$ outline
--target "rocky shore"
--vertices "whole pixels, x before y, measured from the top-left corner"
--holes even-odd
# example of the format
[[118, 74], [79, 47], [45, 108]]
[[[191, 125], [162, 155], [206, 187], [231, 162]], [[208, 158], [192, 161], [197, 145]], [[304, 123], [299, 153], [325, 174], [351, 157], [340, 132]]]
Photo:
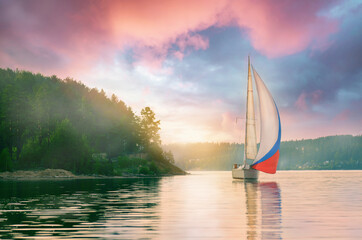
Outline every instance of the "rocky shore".
[[1, 172], [0, 175], [0, 179], [35, 179], [62, 178], [73, 178], [78, 177], [69, 171], [61, 169], [46, 169], [44, 170], [40, 170], [32, 171], [26, 170], [28, 171], [20, 170], [12, 172]]
[[[69, 171], [62, 169], [47, 169], [43, 170], [20, 170], [12, 172], [0, 172], [0, 180], [35, 180], [58, 179], [82, 179], [105, 178], [127, 178], [148, 177], [162, 177], [160, 176], [151, 176], [140, 174], [125, 174], [121, 176], [114, 176], [92, 175], [76, 175]], [[161, 176], [172, 176], [171, 174]], [[183, 174], [176, 174], [179, 175], [185, 175]]]

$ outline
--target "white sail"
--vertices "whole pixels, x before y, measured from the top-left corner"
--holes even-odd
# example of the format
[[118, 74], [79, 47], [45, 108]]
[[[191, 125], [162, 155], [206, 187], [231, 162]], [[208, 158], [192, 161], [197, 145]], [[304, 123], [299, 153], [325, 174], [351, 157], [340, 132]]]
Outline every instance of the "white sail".
[[[232, 177], [238, 179], [257, 179], [259, 171], [272, 174], [276, 173], [279, 157], [279, 153], [281, 134], [281, 127], [278, 109], [270, 93], [262, 80], [253, 67], [254, 78], [257, 88], [259, 102], [260, 122], [260, 146], [258, 152], [256, 153], [257, 146], [256, 143], [256, 130], [255, 125], [256, 125], [254, 109], [253, 92], [250, 65], [250, 61], [249, 59], [248, 74], [247, 110], [245, 142], [245, 164], [246, 165], [238, 167], [235, 163], [232, 172]], [[249, 166], [246, 159], [254, 159], [253, 163]]]
[[[265, 172], [271, 173], [275, 173], [278, 160], [279, 156], [279, 150], [281, 133], [280, 120], [278, 110], [274, 101], [270, 93], [266, 87], [264, 83], [253, 67], [254, 78], [256, 83], [259, 100], [260, 120], [260, 145], [258, 153], [253, 163], [253, 168], [263, 171], [267, 169]], [[267, 165], [268, 159], [271, 159], [269, 166]], [[262, 167], [260, 167], [262, 162], [264, 162]], [[259, 163], [259, 168], [255, 167]]]
[[246, 121], [245, 140], [245, 161], [247, 160], [246, 159], [250, 159], [254, 160], [257, 154], [257, 149], [256, 128], [255, 122], [254, 101], [253, 93], [252, 78], [250, 64], [250, 59], [248, 56], [248, 74], [247, 95], [247, 102]]

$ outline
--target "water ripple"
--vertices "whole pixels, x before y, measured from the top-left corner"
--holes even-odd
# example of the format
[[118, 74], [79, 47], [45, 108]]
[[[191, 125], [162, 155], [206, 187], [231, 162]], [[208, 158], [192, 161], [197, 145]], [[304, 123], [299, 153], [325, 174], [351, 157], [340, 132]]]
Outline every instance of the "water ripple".
[[59, 239], [82, 238], [121, 239], [279, 239], [314, 239], [318, 238], [333, 239], [357, 239], [361, 236], [362, 210], [362, 171], [309, 171], [290, 172], [284, 171], [274, 175], [261, 175], [259, 182], [232, 181], [230, 172], [194, 172], [190, 175], [162, 178], [126, 179], [92, 179], [57, 181], [0, 181], [0, 239]]

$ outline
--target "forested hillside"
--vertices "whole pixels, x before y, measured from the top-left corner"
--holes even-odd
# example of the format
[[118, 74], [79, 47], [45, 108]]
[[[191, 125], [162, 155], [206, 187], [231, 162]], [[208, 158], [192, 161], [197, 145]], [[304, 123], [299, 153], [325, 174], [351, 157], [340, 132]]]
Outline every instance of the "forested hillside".
[[[362, 169], [362, 136], [354, 136], [347, 135], [343, 136], [332, 136], [313, 139], [281, 142], [280, 157], [278, 168], [279, 170], [318, 169]], [[219, 143], [193, 143], [191, 144], [175, 144], [162, 146], [164, 149], [172, 151], [174, 155], [176, 164], [186, 170], [231, 170], [232, 163], [241, 163], [243, 158], [244, 145], [239, 144]]]
[[114, 95], [109, 99], [103, 90], [91, 89], [81, 83], [69, 78], [62, 80], [55, 76], [47, 77], [25, 71], [14, 71], [10, 69], [0, 69], [0, 171], [6, 171], [26, 169], [61, 168], [77, 173], [92, 174], [120, 175], [125, 171], [132, 173], [154, 174], [167, 173], [181, 173], [183, 172], [168, 162], [173, 159], [170, 153], [164, 153], [160, 147], [161, 142], [158, 132], [160, 122], [156, 120], [154, 112], [148, 107], [144, 108], [139, 117], [123, 102]]

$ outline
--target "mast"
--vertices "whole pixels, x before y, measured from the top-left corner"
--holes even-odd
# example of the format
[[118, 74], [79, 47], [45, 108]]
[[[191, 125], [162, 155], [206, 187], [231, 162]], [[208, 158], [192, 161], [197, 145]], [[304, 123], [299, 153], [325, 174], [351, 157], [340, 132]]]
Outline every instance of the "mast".
[[255, 117], [254, 106], [253, 89], [251, 72], [250, 61], [250, 56], [248, 56], [248, 74], [247, 95], [246, 117], [245, 139], [244, 156], [244, 164], [247, 164], [247, 159], [249, 159], [254, 160], [257, 154], [256, 132]]

